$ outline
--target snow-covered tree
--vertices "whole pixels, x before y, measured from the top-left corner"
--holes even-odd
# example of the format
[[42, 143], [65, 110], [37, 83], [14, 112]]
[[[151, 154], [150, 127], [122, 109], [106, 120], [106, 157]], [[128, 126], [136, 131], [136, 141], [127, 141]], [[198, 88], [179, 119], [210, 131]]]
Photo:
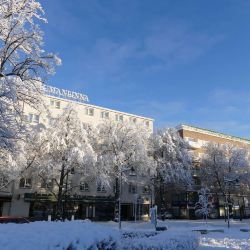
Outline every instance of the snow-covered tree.
[[[247, 150], [230, 144], [219, 144], [209, 143], [205, 148], [205, 153], [202, 159], [201, 166], [201, 180], [204, 185], [210, 188], [210, 190], [218, 195], [221, 195], [225, 197], [230, 194], [240, 189], [242, 185], [244, 185], [245, 176], [249, 175], [249, 165], [247, 157]], [[239, 187], [233, 184], [237, 180]], [[244, 188], [242, 188], [242, 192], [244, 192]]]
[[0, 151], [4, 148], [11, 149], [16, 143], [16, 139], [20, 137], [25, 127], [22, 118], [24, 103], [36, 108], [41, 104], [42, 86], [47, 75], [54, 73], [54, 65], [62, 63], [56, 55], [50, 53], [46, 53], [43, 48], [43, 34], [38, 25], [39, 22], [47, 22], [44, 17], [44, 12], [39, 2], [32, 0], [0, 0]]
[[210, 212], [211, 208], [210, 206], [209, 199], [211, 197], [210, 190], [207, 188], [202, 188], [199, 192], [199, 199], [197, 203], [195, 205], [196, 213], [201, 214], [207, 223], [207, 218]]
[[189, 153], [189, 146], [181, 137], [176, 129], [172, 128], [168, 128], [163, 130], [160, 130], [153, 134], [150, 139], [150, 154], [153, 158], [157, 166], [156, 170], [157, 174], [153, 182], [157, 191], [158, 201], [160, 212], [163, 216], [165, 212], [165, 205], [164, 199], [165, 193], [165, 189], [171, 187], [171, 189], [179, 190], [186, 190], [191, 187], [193, 183], [192, 172], [192, 159]]
[[155, 161], [157, 165], [157, 173], [162, 182], [166, 184], [176, 184], [186, 187], [192, 185], [193, 181], [192, 176], [192, 160], [191, 156], [189, 152], [189, 148], [188, 144], [184, 141], [176, 130], [172, 128], [168, 128], [163, 130], [158, 131], [152, 135], [150, 142], [151, 154]]
[[107, 178], [101, 178], [105, 186], [115, 182], [115, 196], [117, 200], [119, 196], [119, 180], [122, 172], [122, 178], [125, 183], [128, 179], [129, 173], [148, 177], [155, 172], [155, 165], [148, 153], [148, 141], [150, 133], [146, 129], [141, 126], [124, 122], [118, 122], [108, 121], [98, 126], [98, 135], [97, 146], [95, 146], [98, 157], [97, 162], [97, 168], [99, 168], [106, 173]]
[[74, 178], [74, 173], [86, 179], [89, 175], [94, 176], [96, 175], [94, 164], [95, 166], [96, 157], [88, 138], [88, 134], [84, 125], [79, 119], [76, 111], [71, 107], [67, 107], [62, 114], [56, 118], [50, 119], [50, 126], [40, 132], [36, 132], [34, 136], [26, 150], [26, 154], [22, 162], [24, 163], [23, 167], [27, 170], [25, 174], [37, 179], [48, 192], [52, 194], [57, 203], [56, 210], [55, 212], [59, 219], [63, 217], [63, 198], [69, 194], [74, 188], [79, 187], [79, 183], [72, 182], [70, 186], [70, 179]]

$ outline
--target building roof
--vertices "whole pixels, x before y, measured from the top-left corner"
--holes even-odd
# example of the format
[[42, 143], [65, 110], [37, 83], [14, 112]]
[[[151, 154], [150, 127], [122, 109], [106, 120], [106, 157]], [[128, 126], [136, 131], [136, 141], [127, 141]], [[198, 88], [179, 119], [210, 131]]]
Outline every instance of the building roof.
[[180, 124], [182, 125], [177, 126], [177, 130], [182, 130], [180, 129], [201, 133], [222, 138], [231, 140], [247, 144], [250, 144], [250, 140], [245, 138], [234, 136], [226, 134], [211, 130], [202, 128], [196, 126], [184, 124]]

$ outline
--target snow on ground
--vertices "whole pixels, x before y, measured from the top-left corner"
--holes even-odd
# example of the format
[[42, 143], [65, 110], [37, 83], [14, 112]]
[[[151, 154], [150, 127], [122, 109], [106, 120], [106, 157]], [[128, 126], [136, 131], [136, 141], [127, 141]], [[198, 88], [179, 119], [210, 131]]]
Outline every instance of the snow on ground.
[[109, 245], [118, 240], [120, 235], [118, 231], [111, 228], [105, 227], [100, 225], [96, 225], [87, 221], [75, 221], [71, 222], [35, 222], [27, 224], [0, 224], [0, 250], [50, 250], [55, 249], [59, 250], [64, 249], [73, 250], [94, 248], [98, 243]]
[[[196, 250], [204, 250], [211, 249], [215, 250], [234, 249], [250, 250], [250, 232], [241, 232], [240, 229], [246, 229], [250, 230], [250, 220], [236, 221], [231, 221], [229, 230], [224, 220], [209, 220], [207, 224], [202, 220], [194, 220], [196, 221], [188, 220], [169, 220], [164, 222], [159, 222], [160, 226], [165, 225], [168, 227], [168, 233], [172, 235], [176, 235], [187, 234], [195, 230], [224, 230], [224, 233], [220, 232], [210, 232], [207, 234], [203, 234], [197, 233], [199, 240], [199, 246]], [[139, 230], [149, 230], [153, 227], [148, 223], [139, 223], [123, 222], [123, 230], [132, 230], [130, 229]], [[109, 227], [117, 226], [113, 222], [108, 223]]]
[[99, 250], [146, 250], [150, 249], [159, 250], [170, 250], [174, 249], [191, 250], [195, 249], [198, 244], [198, 239], [195, 233], [179, 232], [180, 233], [164, 231], [164, 232], [156, 233], [153, 227], [150, 223], [139, 223], [129, 227], [120, 231], [118, 228], [118, 224], [113, 222], [107, 223], [94, 223], [87, 221], [69, 221], [67, 222], [35, 222], [27, 224], [0, 224], [0, 249], [3, 250]]
[[[118, 229], [118, 224], [114, 222], [94, 222], [84, 221], [62, 222], [35, 222], [27, 224], [0, 224], [0, 250], [59, 250], [63, 249], [68, 250], [92, 249], [90, 250], [101, 249], [125, 250], [136, 249], [145, 250], [149, 249], [162, 250], [173, 250], [177, 249], [188, 250], [195, 249], [200, 250], [215, 249], [213, 250], [235, 249], [250, 250], [250, 232], [241, 232], [240, 229], [250, 229], [250, 220], [244, 220], [243, 222], [235, 221], [231, 221], [231, 227], [228, 229], [224, 220], [210, 220], [207, 224], [203, 221], [171, 220], [163, 222], [159, 222], [159, 226], [167, 226], [169, 230], [162, 232], [156, 233], [152, 224], [148, 222], [123, 222], [121, 233]], [[207, 234], [201, 234], [198, 232], [193, 232], [193, 230], [224, 230], [224, 232], [210, 232]]]

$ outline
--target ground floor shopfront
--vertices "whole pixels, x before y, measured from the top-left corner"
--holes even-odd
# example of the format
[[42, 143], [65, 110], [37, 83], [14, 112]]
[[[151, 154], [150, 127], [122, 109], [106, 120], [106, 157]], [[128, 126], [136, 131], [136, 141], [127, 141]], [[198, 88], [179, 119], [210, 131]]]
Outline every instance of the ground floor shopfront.
[[[166, 213], [166, 212], [172, 216], [172, 218], [181, 219], [199, 219], [203, 216], [201, 214], [197, 213], [195, 204], [198, 202], [198, 192], [181, 192], [179, 193], [172, 193], [165, 195], [160, 209], [159, 210], [159, 214]], [[250, 208], [249, 197], [244, 196], [240, 195], [230, 195], [231, 202], [228, 207], [225, 203], [225, 198], [221, 196], [220, 197], [214, 196], [216, 195], [211, 195], [209, 202], [209, 208], [210, 212], [209, 214], [209, 218], [214, 219], [219, 219], [227, 217], [227, 212], [229, 208], [230, 217], [235, 219], [250, 218]]]
[[[65, 218], [71, 219], [73, 215], [75, 219], [87, 219], [99, 221], [103, 221], [114, 220], [116, 216], [115, 215], [117, 204], [114, 197], [96, 196], [82, 196], [74, 195], [76, 196], [66, 197], [63, 200], [63, 209]], [[24, 203], [29, 204], [28, 217], [35, 220], [47, 220], [50, 214], [52, 218], [55, 217], [54, 213], [56, 205], [56, 202], [51, 195], [25, 193], [24, 196]], [[139, 203], [135, 204], [122, 202], [121, 207], [121, 216], [122, 220], [149, 220], [149, 214], [150, 204]]]

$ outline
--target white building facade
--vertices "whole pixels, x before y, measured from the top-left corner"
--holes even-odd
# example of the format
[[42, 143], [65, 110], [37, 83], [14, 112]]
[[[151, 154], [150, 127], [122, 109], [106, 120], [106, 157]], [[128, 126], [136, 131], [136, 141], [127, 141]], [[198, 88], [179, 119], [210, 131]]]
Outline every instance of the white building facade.
[[[78, 113], [78, 116], [81, 121], [96, 126], [107, 120], [112, 120], [118, 122], [129, 122], [146, 127], [150, 134], [153, 132], [153, 119], [93, 105], [87, 103], [88, 97], [82, 94], [49, 86], [46, 87], [45, 103], [52, 117], [55, 117], [63, 112], [64, 108], [71, 104]], [[6, 215], [31, 217], [35, 219], [46, 219], [51, 212], [55, 201], [38, 180], [28, 177], [26, 178], [21, 178], [12, 183], [0, 192], [0, 211], [2, 216]], [[71, 193], [68, 198], [71, 207], [67, 209], [78, 218], [83, 219], [87, 218], [95, 220], [109, 220], [114, 218], [115, 203], [114, 190], [113, 186], [105, 188], [94, 182], [81, 181], [77, 176], [72, 175], [70, 181], [79, 184], [77, 188], [72, 189]], [[150, 206], [154, 203], [154, 196], [152, 188], [150, 186], [150, 180], [148, 176], [139, 176], [132, 173], [128, 173], [128, 182], [123, 184], [121, 197], [122, 201], [122, 217], [127, 220], [134, 219], [136, 215], [138, 219], [148, 219]], [[46, 112], [39, 112], [28, 106], [24, 107], [24, 114], [31, 125], [42, 124], [47, 125], [50, 121]]]

